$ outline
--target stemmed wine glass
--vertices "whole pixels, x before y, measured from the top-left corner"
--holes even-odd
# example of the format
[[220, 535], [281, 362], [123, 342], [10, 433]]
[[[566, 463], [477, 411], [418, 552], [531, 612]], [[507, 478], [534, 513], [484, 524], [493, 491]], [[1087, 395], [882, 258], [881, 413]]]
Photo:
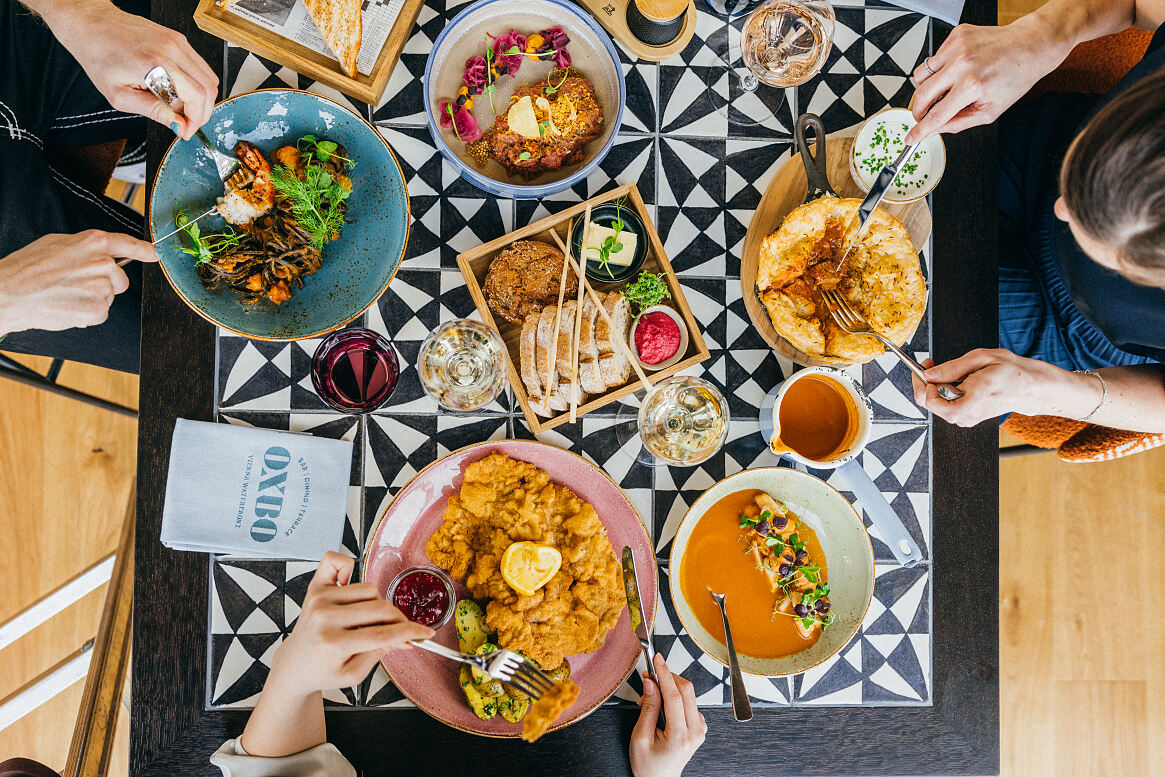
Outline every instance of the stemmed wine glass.
[[738, 32], [736, 10], [750, 7], [748, 2], [726, 5], [726, 50], [719, 66], [710, 69], [707, 76], [707, 93], [715, 108], [733, 124], [748, 126], [768, 122], [784, 101], [784, 89], [806, 83], [822, 69], [831, 49], [835, 23], [834, 11], [828, 0], [766, 0], [753, 9]]
[[660, 381], [650, 387], [637, 408], [630, 404], [621, 404], [616, 419], [616, 437], [622, 450], [632, 444], [637, 447], [636, 460], [648, 466], [693, 466], [707, 460], [721, 448], [727, 439], [730, 416], [728, 404], [721, 392], [711, 383], [699, 377], [677, 375]]
[[423, 389], [442, 406], [453, 411], [467, 412], [481, 408], [493, 401], [502, 390], [505, 375], [504, 344], [497, 332], [480, 322], [470, 319], [459, 319], [440, 326], [427, 336], [420, 348], [417, 367]]

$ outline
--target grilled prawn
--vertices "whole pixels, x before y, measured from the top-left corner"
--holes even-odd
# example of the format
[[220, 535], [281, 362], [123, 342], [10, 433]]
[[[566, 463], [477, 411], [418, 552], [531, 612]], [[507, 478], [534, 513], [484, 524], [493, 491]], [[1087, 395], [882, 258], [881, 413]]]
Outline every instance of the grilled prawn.
[[241, 141], [234, 147], [241, 164], [225, 183], [226, 193], [219, 201], [218, 210], [225, 220], [237, 226], [245, 226], [270, 212], [274, 204], [275, 196], [270, 165], [255, 146], [245, 141]]

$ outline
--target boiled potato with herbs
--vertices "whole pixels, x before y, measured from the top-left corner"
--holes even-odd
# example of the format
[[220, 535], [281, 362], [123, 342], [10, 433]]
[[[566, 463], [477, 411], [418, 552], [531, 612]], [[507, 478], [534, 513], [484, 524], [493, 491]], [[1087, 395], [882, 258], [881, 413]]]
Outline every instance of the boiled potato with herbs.
[[486, 628], [484, 611], [476, 602], [470, 599], [462, 599], [455, 605], [454, 619], [460, 650], [465, 653], [474, 653], [480, 646], [488, 641], [488, 632]]
[[481, 719], [487, 721], [493, 718], [498, 710], [498, 702], [496, 698], [482, 693], [474, 683], [468, 665], [463, 665], [460, 672], [459, 679], [460, 685], [474, 714]]

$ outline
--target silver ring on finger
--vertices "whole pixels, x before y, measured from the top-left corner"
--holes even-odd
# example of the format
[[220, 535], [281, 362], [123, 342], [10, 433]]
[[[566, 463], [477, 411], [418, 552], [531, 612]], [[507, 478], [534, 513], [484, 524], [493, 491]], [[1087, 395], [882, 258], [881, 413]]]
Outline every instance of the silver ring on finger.
[[925, 58], [923, 63], [925, 68], [932, 76], [937, 74], [935, 70], [931, 66], [929, 61], [930, 57]]
[[178, 99], [176, 88], [171, 77], [164, 67], [159, 65], [150, 69], [143, 79], [144, 86], [166, 104], [169, 105]]

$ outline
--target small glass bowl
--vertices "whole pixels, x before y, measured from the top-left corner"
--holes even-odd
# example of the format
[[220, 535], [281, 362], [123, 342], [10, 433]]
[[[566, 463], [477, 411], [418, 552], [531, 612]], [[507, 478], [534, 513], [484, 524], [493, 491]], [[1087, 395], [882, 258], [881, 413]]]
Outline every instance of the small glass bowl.
[[439, 629], [449, 622], [453, 614], [457, 599], [452, 580], [445, 571], [431, 565], [417, 565], [405, 569], [398, 573], [389, 584], [386, 595], [386, 601], [395, 605], [394, 598], [397, 587], [408, 576], [422, 572], [431, 574], [439, 579], [445, 587], [448, 599], [448, 604], [440, 619], [432, 624], [424, 624], [435, 630]]

